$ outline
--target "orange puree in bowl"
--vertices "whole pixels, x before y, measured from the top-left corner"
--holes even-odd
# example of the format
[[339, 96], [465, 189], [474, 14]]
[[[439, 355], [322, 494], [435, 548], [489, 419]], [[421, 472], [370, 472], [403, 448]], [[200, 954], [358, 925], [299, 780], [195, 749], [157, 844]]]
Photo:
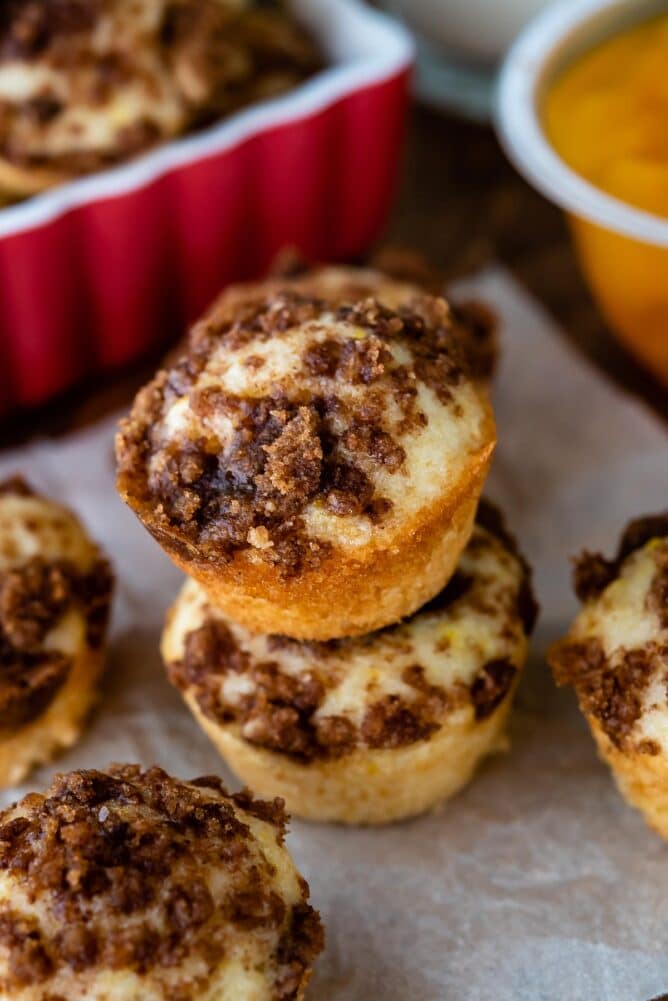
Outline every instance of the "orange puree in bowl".
[[[634, 26], [599, 44], [570, 65], [550, 88], [543, 105], [544, 127], [555, 150], [571, 168], [602, 190], [628, 204], [668, 219], [668, 12]], [[591, 288], [613, 330], [668, 384], [668, 249], [611, 232], [574, 214], [570, 220], [578, 254]]]
[[656, 214], [668, 217], [668, 18], [668, 13], [631, 28], [594, 48], [569, 67], [552, 87], [545, 100], [544, 115], [548, 135], [556, 150], [572, 168], [600, 188], [626, 202]]

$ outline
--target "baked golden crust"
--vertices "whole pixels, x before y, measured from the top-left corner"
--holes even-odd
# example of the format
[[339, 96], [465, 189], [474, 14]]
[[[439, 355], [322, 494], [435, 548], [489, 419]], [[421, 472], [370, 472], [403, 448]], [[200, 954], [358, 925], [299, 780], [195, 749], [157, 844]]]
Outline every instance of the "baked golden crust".
[[625, 798], [641, 810], [651, 825], [668, 838], [668, 696], [665, 689], [668, 666], [668, 513], [636, 520], [626, 529], [615, 560], [608, 560], [598, 554], [586, 553], [576, 562], [575, 585], [583, 604], [566, 637], [552, 646], [548, 656], [558, 685], [573, 685], [602, 757], [607, 761]]
[[256, 801], [247, 793], [231, 795], [214, 776], [179, 782], [159, 769], [119, 764], [104, 771], [80, 771], [58, 776], [45, 795], [32, 794], [0, 815], [0, 994], [21, 1001], [46, 1001], [60, 996], [77, 1001], [194, 1001], [215, 998], [219, 1001], [292, 1001], [301, 997], [314, 958], [323, 946], [323, 931], [317, 914], [308, 903], [308, 886], [296, 870], [283, 843], [286, 819], [281, 802]]
[[0, 11], [0, 189], [23, 198], [65, 180], [127, 159], [155, 144], [215, 120], [250, 102], [288, 89], [319, 67], [320, 59], [313, 42], [284, 9], [266, 9], [243, 0], [73, 0], [6, 0]]
[[33, 492], [24, 481], [14, 479], [0, 484], [0, 785], [14, 784], [23, 778], [32, 765], [49, 760], [56, 750], [75, 742], [94, 696], [95, 686], [104, 661], [104, 642], [112, 589], [111, 570], [72, 513]]
[[495, 430], [485, 382], [491, 360], [486, 328], [415, 287], [367, 270], [326, 267], [292, 281], [284, 279], [230, 289], [194, 329], [185, 355], [141, 392], [118, 437], [119, 491], [175, 562], [204, 585], [216, 605], [251, 629], [317, 639], [368, 632], [413, 611], [444, 586], [470, 533], [474, 513], [495, 445]]
[[366, 636], [319, 643], [249, 633], [210, 606], [201, 587], [189, 580], [169, 616], [161, 644], [168, 674], [207, 733], [242, 778], [284, 797], [298, 816], [354, 823], [377, 823], [425, 810], [467, 782], [480, 758], [499, 742], [502, 728], [523, 661], [536, 610], [526, 565], [505, 540], [478, 524], [447, 588], [411, 619]]

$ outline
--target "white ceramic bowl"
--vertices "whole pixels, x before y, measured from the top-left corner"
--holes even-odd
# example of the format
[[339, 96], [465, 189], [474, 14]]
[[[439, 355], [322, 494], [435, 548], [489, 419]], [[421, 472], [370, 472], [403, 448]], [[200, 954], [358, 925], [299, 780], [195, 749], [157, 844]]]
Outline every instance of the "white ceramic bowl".
[[668, 219], [651, 214], [608, 195], [574, 172], [560, 157], [548, 139], [541, 120], [541, 103], [551, 83], [572, 61], [603, 40], [662, 11], [668, 11], [666, 0], [561, 0], [536, 16], [511, 46], [503, 65], [497, 89], [496, 118], [500, 141], [514, 165], [540, 192], [567, 212], [581, 265], [593, 294], [614, 332], [668, 384]]

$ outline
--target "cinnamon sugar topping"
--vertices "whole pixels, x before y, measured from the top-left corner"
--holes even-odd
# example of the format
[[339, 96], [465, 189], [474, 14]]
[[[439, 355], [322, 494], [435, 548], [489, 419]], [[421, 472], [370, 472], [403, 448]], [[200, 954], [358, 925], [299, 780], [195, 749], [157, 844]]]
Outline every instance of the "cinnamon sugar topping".
[[[0, 7], [0, 155], [21, 167], [49, 167], [69, 175], [84, 173], [127, 159], [164, 139], [203, 127], [252, 102], [288, 90], [319, 69], [323, 61], [313, 40], [283, 5], [241, 4], [217, 0], [100, 0], [4, 0]], [[23, 69], [22, 86], [17, 91], [12, 73], [1, 74], [4, 67]]]
[[605, 588], [616, 579], [626, 558], [653, 539], [668, 538], [668, 511], [659, 514], [645, 516], [635, 519], [628, 524], [621, 538], [616, 558], [608, 559], [599, 553], [584, 552], [574, 560], [574, 588], [581, 601], [588, 601], [600, 595]]
[[[657, 741], [644, 738], [639, 729], [645, 709], [657, 708], [644, 703], [657, 678], [664, 691], [668, 674], [668, 513], [636, 519], [629, 524], [623, 535], [615, 559], [585, 552], [575, 561], [574, 587], [584, 606], [568, 638], [552, 646], [550, 661], [557, 684], [574, 686], [583, 711], [596, 719], [611, 742], [618, 748], [634, 747], [643, 753], [658, 753]], [[619, 619], [630, 623], [621, 640], [613, 624]], [[613, 623], [612, 639], [608, 639], [608, 618]]]
[[[117, 445], [120, 490], [156, 532], [167, 532], [176, 546], [195, 545], [203, 559], [230, 561], [237, 553], [254, 547], [256, 558], [273, 563], [287, 576], [321, 564], [331, 545], [306, 526], [306, 512], [321, 509], [338, 517], [367, 518], [371, 524], [386, 524], [396, 505], [383, 488], [388, 476], [400, 478], [406, 469], [408, 450], [430, 421], [418, 399], [419, 386], [431, 390], [454, 423], [461, 417], [452, 393], [463, 384], [482, 378], [489, 368], [480, 351], [481, 337], [444, 302], [413, 289], [411, 301], [391, 309], [370, 295], [354, 301], [350, 284], [337, 293], [329, 286], [326, 270], [317, 296], [318, 274], [292, 282], [267, 284], [268, 292], [232, 290], [192, 331], [186, 353], [170, 371], [161, 373], [137, 398], [130, 417], [122, 423]], [[248, 382], [247, 358], [261, 382]], [[267, 374], [273, 364], [279, 367], [275, 378]]]
[[58, 993], [59, 978], [68, 973], [84, 977], [104, 971], [129, 970], [147, 979], [166, 999], [183, 1001], [200, 996], [237, 942], [248, 951], [247, 936], [258, 931], [258, 959], [274, 984], [274, 1001], [294, 999], [305, 970], [322, 946], [322, 930], [316, 913], [307, 904], [307, 886], [296, 881], [297, 899], [288, 901], [277, 892], [274, 865], [248, 826], [251, 816], [273, 826], [278, 844], [282, 841], [286, 819], [279, 800], [271, 804], [253, 800], [247, 793], [231, 796], [217, 779], [205, 778], [189, 783], [177, 781], [158, 768], [113, 765], [107, 772], [83, 771], [58, 776], [46, 795], [32, 795], [0, 816], [0, 876], [20, 883], [23, 900], [35, 905], [34, 913], [25, 903], [13, 905], [10, 894], [0, 906], [0, 954], [6, 956], [0, 990], [10, 993], [38, 983]]
[[10, 732], [34, 719], [44, 712], [67, 679], [72, 663], [71, 659], [44, 643], [48, 633], [71, 608], [79, 609], [85, 617], [87, 625], [87, 641], [93, 649], [101, 644], [106, 627], [111, 596], [112, 578], [109, 566], [105, 560], [98, 560], [87, 574], [82, 573], [71, 563], [65, 560], [48, 562], [39, 557], [35, 557], [0, 574], [0, 732]]

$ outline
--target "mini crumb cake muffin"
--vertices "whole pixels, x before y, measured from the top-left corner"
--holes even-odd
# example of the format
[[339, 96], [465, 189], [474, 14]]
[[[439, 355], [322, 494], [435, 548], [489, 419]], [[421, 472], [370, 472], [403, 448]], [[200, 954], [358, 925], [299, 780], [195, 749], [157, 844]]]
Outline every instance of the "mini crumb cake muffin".
[[319, 643], [250, 634], [208, 605], [202, 588], [189, 580], [170, 614], [161, 647], [171, 682], [180, 690], [200, 724], [238, 775], [263, 795], [281, 795], [292, 813], [309, 819], [367, 824], [388, 822], [425, 811], [465, 786], [482, 757], [503, 745], [503, 729], [523, 662], [536, 611], [527, 567], [493, 510], [485, 505], [457, 570], [444, 591], [407, 621], [363, 637]]
[[251, 0], [4, 0], [0, 6], [0, 192], [16, 198], [25, 197], [79, 175], [123, 161], [156, 144], [213, 121], [243, 105], [290, 88], [319, 67], [321, 61], [313, 42], [279, 3], [269, 7]]
[[262, 802], [245, 793], [230, 795], [218, 779], [209, 777], [180, 782], [156, 767], [143, 772], [139, 766], [117, 764], [106, 771], [78, 771], [58, 776], [44, 795], [32, 794], [0, 815], [0, 997], [19, 1001], [297, 1001], [302, 998], [313, 960], [323, 947], [323, 932], [317, 913], [308, 905], [308, 886], [296, 869], [284, 844], [286, 820], [281, 801]]
[[12, 785], [22, 780], [32, 766], [50, 760], [59, 749], [72, 745], [77, 739], [95, 695], [96, 684], [103, 665], [105, 636], [112, 590], [112, 578], [109, 566], [72, 512], [33, 491], [21, 478], [0, 482], [0, 786]]
[[496, 441], [486, 381], [492, 360], [488, 319], [477, 312], [459, 311], [417, 287], [365, 270], [326, 267], [293, 280], [279, 279], [229, 289], [192, 331], [185, 352], [171, 369], [162, 371], [140, 393], [117, 438], [119, 492], [178, 565], [203, 585], [214, 605], [250, 630], [320, 640], [369, 632], [413, 612], [445, 585], [471, 532], [475, 510]]
[[623, 535], [615, 560], [586, 552], [576, 561], [574, 579], [576, 592], [583, 604], [566, 637], [552, 646], [549, 657], [556, 683], [573, 686], [602, 758], [610, 765], [618, 786], [627, 801], [642, 811], [648, 823], [666, 838], [668, 833], [668, 512], [632, 521]]

